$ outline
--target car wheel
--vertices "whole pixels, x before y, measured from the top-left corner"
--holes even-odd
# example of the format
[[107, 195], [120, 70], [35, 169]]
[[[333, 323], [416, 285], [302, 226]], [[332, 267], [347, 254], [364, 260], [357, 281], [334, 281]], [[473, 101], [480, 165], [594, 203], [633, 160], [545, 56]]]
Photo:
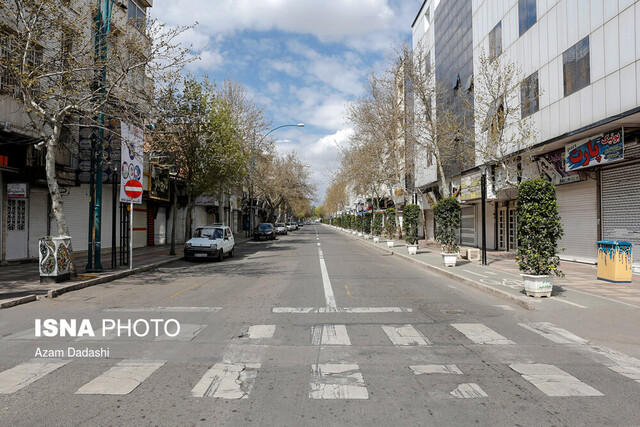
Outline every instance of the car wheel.
[[223, 251], [221, 248], [216, 259], [218, 262], [222, 262], [223, 260]]
[[228, 255], [231, 259], [234, 255], [234, 249], [236, 248], [232, 247], [231, 251], [230, 251]]

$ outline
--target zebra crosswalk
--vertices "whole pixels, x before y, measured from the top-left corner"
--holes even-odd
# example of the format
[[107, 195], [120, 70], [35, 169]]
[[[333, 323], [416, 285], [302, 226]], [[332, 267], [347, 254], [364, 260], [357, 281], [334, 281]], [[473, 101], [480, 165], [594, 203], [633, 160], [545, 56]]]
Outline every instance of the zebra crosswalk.
[[[370, 360], [359, 360], [358, 351], [348, 351], [353, 345], [349, 335], [349, 328], [362, 328], [363, 325], [319, 324], [311, 326], [308, 341], [296, 344], [316, 347], [318, 356], [309, 362], [310, 369], [306, 372], [310, 399], [369, 399], [366, 363], [377, 363]], [[243, 333], [230, 340], [221, 358], [204, 368], [199, 377], [193, 378], [190, 397], [197, 398], [248, 399], [261, 377], [261, 371], [270, 368], [264, 361], [269, 348], [275, 346], [276, 333], [284, 328], [277, 329], [275, 325], [253, 325]], [[414, 362], [405, 366], [409, 381], [414, 377], [428, 378], [431, 382], [447, 378], [448, 397], [468, 399], [488, 398], [490, 390], [469, 366], [468, 360], [455, 361], [456, 355], [444, 356], [442, 349], [434, 350], [436, 339], [430, 339], [428, 325], [386, 324], [364, 326], [368, 328], [376, 328], [388, 338], [385, 344], [378, 340], [370, 345], [398, 348], [399, 355], [411, 354]], [[503, 363], [517, 376], [528, 383], [535, 392], [550, 396], [583, 397], [604, 396], [596, 384], [587, 384], [587, 379], [576, 377], [557, 366], [534, 360], [521, 361], [509, 358], [519, 343], [480, 323], [452, 323], [446, 326], [456, 336], [457, 345], [489, 347], [497, 354], [503, 351], [506, 356], [494, 363]], [[87, 378], [74, 393], [85, 395], [124, 395], [132, 393], [151, 376], [158, 378], [176, 365], [166, 360], [125, 359], [114, 364], [94, 378]], [[523, 331], [528, 331], [557, 345], [568, 345], [593, 356], [590, 363], [600, 363], [615, 373], [640, 383], [640, 360], [601, 346], [595, 346], [575, 335], [550, 323], [519, 323]], [[58, 370], [71, 369], [82, 360], [60, 358], [56, 359], [32, 359], [0, 372], [0, 395], [17, 393]], [[345, 360], [321, 360], [319, 352], [336, 347], [345, 349], [338, 354], [347, 355]], [[207, 325], [194, 325], [184, 333], [191, 340], [197, 339], [198, 333]], [[444, 364], [431, 363], [438, 358], [447, 359]], [[359, 341], [357, 347], [367, 346]], [[531, 344], [529, 339], [520, 345]]]

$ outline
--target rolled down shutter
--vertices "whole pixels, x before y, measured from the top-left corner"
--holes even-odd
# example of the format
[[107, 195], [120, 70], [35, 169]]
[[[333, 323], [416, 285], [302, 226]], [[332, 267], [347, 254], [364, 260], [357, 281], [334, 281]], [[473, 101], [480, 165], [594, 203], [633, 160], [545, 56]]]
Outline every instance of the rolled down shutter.
[[472, 206], [462, 207], [461, 212], [461, 245], [475, 246], [476, 242], [475, 235], [476, 237], [475, 228], [475, 205]]
[[556, 186], [559, 213], [565, 236], [559, 241], [558, 246], [564, 248], [560, 253], [560, 258], [564, 260], [592, 263], [596, 263], [597, 259], [597, 181], [590, 180]]
[[640, 164], [637, 164], [601, 171], [602, 238], [606, 240], [621, 240], [631, 242], [633, 247], [634, 272], [640, 272]]

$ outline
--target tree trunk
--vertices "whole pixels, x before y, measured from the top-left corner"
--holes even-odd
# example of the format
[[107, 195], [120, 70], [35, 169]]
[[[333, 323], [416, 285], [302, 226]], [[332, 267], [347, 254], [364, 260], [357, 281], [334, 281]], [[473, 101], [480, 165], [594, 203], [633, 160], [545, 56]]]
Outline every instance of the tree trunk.
[[224, 193], [220, 193], [218, 197], [218, 219], [220, 223], [224, 225], [228, 225], [226, 220], [224, 207], [225, 205], [225, 195]]
[[[71, 236], [70, 235], [63, 208], [63, 202], [56, 177], [55, 158], [55, 149], [58, 143], [55, 133], [48, 138], [46, 146], [46, 155], [45, 168], [48, 187], [51, 199], [52, 213], [56, 221], [58, 231], [58, 235], [63, 236]], [[69, 247], [70, 262], [70, 276], [73, 278], [77, 277], [77, 273], [73, 253], [72, 240]]]
[[176, 239], [176, 226], [177, 204], [177, 186], [175, 178], [173, 181], [172, 196], [172, 205], [171, 209], [172, 223], [172, 228], [170, 246], [170, 255], [175, 255], [176, 253], [175, 249]]
[[185, 242], [191, 238], [192, 231], [193, 225], [193, 215], [194, 201], [193, 197], [190, 193], [188, 196], [188, 200], [186, 220]]

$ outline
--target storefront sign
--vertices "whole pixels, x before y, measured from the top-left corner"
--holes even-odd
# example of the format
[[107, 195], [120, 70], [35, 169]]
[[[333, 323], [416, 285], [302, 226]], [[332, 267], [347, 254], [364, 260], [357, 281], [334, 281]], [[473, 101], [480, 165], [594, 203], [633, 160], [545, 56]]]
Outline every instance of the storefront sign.
[[169, 201], [169, 188], [170, 184], [169, 177], [169, 169], [165, 167], [155, 164], [151, 164], [150, 189], [150, 198], [160, 200]]
[[466, 201], [481, 198], [481, 176], [478, 172], [478, 174], [463, 176], [461, 180], [460, 191], [460, 201]]
[[543, 155], [538, 158], [538, 163], [541, 173], [545, 175], [549, 181], [556, 185], [566, 184], [568, 183], [580, 181], [580, 174], [576, 171], [571, 171], [567, 172], [565, 169], [564, 149], [560, 149]]
[[592, 138], [586, 141], [581, 141], [570, 144], [565, 147], [565, 171], [573, 171], [609, 163], [615, 161], [624, 159], [624, 147], [623, 128]]
[[195, 200], [195, 205], [198, 206], [218, 206], [218, 200], [216, 196], [197, 196]]
[[8, 183], [7, 186], [7, 198], [27, 198], [27, 183]]
[[[120, 168], [121, 178], [120, 202], [142, 204], [142, 194], [143, 160], [143, 129], [123, 122], [121, 126], [122, 143], [121, 154], [122, 159]], [[133, 193], [136, 197], [128, 195]], [[136, 190], [138, 187], [140, 191]]]

